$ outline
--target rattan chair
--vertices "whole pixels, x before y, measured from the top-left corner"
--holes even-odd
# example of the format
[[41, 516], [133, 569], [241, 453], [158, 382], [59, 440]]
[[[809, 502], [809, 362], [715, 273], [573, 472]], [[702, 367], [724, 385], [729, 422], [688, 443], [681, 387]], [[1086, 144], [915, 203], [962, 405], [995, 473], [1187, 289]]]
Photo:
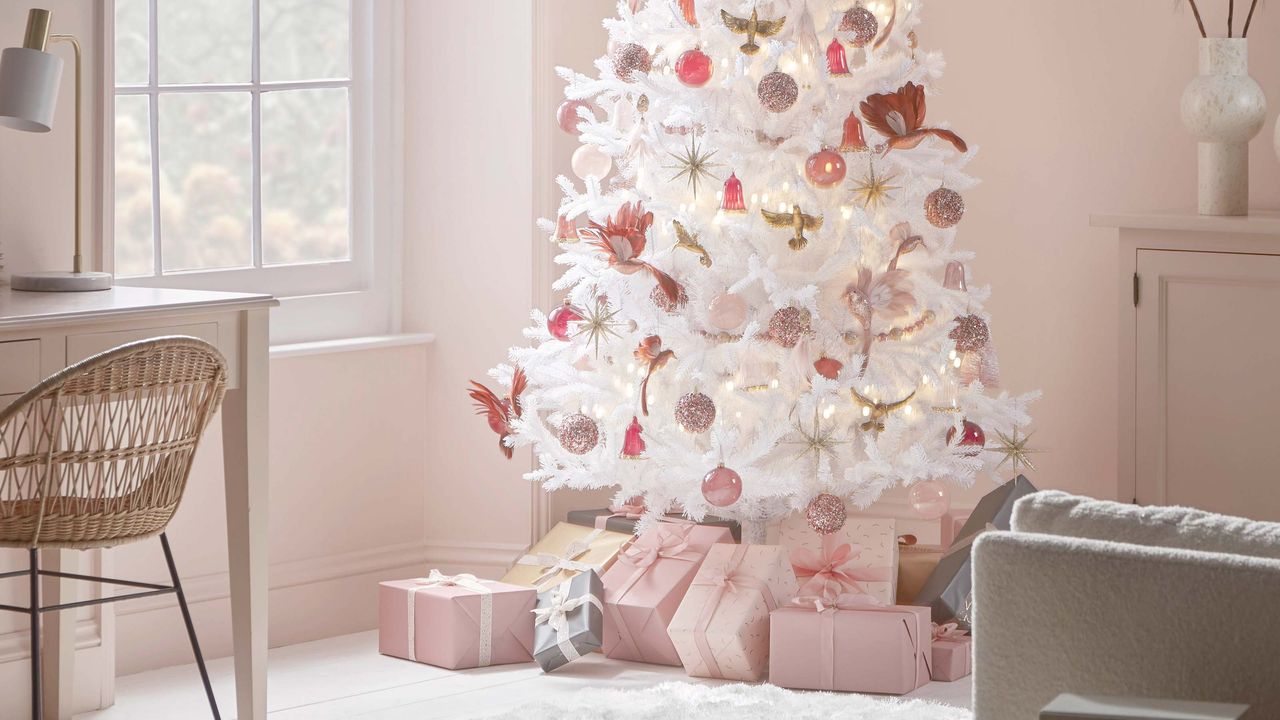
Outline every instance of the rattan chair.
[[[0, 609], [29, 614], [31, 626], [33, 718], [41, 718], [40, 615], [46, 613], [166, 593], [176, 594], [214, 718], [220, 717], [165, 530], [180, 503], [200, 438], [224, 397], [227, 364], [216, 348], [200, 339], [187, 337], [163, 337], [123, 345], [77, 363], [43, 381], [0, 413], [0, 547], [20, 547], [29, 550], [30, 569], [0, 574], [4, 577], [29, 576], [30, 607], [0, 605]], [[171, 586], [39, 569], [38, 551], [42, 549], [98, 549], [141, 540], [159, 534], [172, 582]], [[136, 588], [136, 592], [41, 607], [38, 582], [41, 576], [90, 581]]]

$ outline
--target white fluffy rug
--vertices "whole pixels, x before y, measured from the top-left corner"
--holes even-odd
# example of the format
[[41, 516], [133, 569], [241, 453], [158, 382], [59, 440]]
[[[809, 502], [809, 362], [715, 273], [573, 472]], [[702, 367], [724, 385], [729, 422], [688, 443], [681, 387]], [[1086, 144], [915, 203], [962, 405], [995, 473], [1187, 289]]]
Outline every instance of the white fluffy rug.
[[880, 699], [850, 694], [792, 691], [769, 685], [732, 684], [715, 687], [679, 682], [668, 682], [640, 690], [584, 689], [567, 698], [525, 707], [497, 716], [493, 720], [581, 720], [585, 718], [604, 720], [641, 720], [687, 718], [702, 720], [858, 720], [973, 720], [971, 711], [920, 700]]

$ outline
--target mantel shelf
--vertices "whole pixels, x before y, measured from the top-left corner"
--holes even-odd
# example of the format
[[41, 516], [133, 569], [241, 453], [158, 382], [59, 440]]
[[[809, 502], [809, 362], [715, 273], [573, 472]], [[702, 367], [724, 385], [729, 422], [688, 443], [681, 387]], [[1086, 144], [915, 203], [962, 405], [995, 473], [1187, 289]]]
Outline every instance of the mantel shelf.
[[1103, 213], [1090, 215], [1090, 225], [1094, 227], [1106, 227], [1126, 229], [1266, 235], [1280, 235], [1280, 211], [1270, 210], [1253, 210], [1250, 215], [1234, 217], [1206, 216], [1188, 212]]

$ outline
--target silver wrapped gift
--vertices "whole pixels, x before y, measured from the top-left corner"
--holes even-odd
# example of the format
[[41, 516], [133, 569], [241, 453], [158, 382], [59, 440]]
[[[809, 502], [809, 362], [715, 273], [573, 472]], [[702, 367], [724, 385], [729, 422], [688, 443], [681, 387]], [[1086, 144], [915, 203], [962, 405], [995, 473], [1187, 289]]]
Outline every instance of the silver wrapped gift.
[[912, 604], [931, 607], [933, 620], [938, 623], [955, 622], [964, 629], [970, 629], [972, 617], [972, 598], [971, 545], [976, 538], [987, 530], [1009, 530], [1012, 510], [1015, 501], [1022, 497], [1036, 492], [1036, 488], [1023, 475], [1019, 475], [983, 497], [973, 511], [953, 542], [925, 582]]
[[533, 612], [535, 616], [534, 635], [534, 659], [545, 672], [549, 672], [601, 647], [603, 634], [603, 583], [594, 569], [577, 575], [538, 594], [537, 603]]

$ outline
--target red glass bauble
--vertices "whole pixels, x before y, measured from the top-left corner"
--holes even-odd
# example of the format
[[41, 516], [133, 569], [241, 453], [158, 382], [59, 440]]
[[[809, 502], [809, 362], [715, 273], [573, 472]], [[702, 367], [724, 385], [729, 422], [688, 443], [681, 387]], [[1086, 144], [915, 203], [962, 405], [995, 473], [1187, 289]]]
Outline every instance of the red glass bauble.
[[568, 341], [571, 334], [570, 323], [580, 321], [584, 318], [581, 311], [573, 307], [567, 299], [563, 304], [550, 312], [547, 316], [547, 328], [551, 335], [560, 341]]
[[684, 85], [692, 87], [702, 87], [711, 79], [713, 72], [713, 63], [710, 57], [696, 48], [684, 52], [677, 59], [675, 65], [675, 72], [678, 78]]
[[[985, 445], [985, 433], [980, 426], [966, 419], [963, 423], [963, 430], [957, 445], [970, 448], [963, 453], [969, 456], [976, 456], [982, 451]], [[947, 430], [946, 441], [950, 446], [956, 435], [956, 427], [952, 426]]]
[[565, 132], [574, 135], [578, 134], [577, 128], [578, 124], [585, 121], [578, 115], [578, 109], [584, 107], [589, 108], [592, 106], [587, 101], [581, 100], [566, 100], [557, 108], [557, 121], [560, 128]]
[[742, 490], [742, 480], [738, 473], [721, 465], [707, 473], [702, 480], [701, 490], [705, 500], [710, 504], [717, 507], [724, 507], [734, 504], [740, 498]]
[[808, 180], [817, 187], [824, 188], [831, 188], [843, 181], [846, 175], [846, 166], [844, 158], [837, 152], [828, 148], [824, 148], [808, 157], [805, 166], [805, 173]]

